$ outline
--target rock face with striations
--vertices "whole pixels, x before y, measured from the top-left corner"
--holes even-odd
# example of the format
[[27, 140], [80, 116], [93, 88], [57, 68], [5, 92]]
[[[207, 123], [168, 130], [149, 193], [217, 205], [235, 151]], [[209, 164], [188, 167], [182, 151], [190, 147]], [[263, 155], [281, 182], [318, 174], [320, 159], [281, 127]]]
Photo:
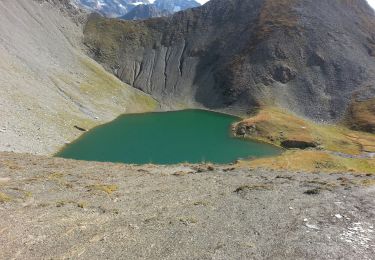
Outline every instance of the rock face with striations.
[[365, 0], [315, 0], [212, 0], [204, 6], [178, 13], [170, 17], [160, 18], [137, 22], [130, 22], [110, 20], [94, 15], [90, 17], [85, 29], [85, 43], [89, 48], [94, 58], [123, 81], [150, 94], [159, 99], [172, 104], [199, 104], [209, 108], [218, 108], [246, 109], [262, 105], [274, 105], [288, 109], [296, 113], [320, 121], [336, 121], [342, 119], [352, 101], [354, 96], [360, 96], [363, 103], [375, 97], [375, 15]]

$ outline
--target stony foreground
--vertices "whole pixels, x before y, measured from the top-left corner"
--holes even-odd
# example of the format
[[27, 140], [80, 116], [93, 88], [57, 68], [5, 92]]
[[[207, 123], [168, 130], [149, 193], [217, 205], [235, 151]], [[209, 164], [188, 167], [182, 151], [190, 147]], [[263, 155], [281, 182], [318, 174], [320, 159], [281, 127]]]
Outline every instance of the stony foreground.
[[0, 153], [0, 259], [224, 259], [371, 259], [375, 254], [375, 195], [374, 176], [343, 174], [318, 174], [271, 172], [264, 170], [239, 169], [234, 166], [183, 165], [166, 167], [149, 165], [145, 166], [84, 162], [9, 153]]

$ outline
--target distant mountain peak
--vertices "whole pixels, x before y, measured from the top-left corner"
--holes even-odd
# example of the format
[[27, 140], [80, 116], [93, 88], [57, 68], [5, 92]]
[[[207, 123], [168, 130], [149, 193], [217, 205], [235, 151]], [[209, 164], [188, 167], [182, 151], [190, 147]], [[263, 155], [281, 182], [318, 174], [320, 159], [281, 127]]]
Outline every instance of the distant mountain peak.
[[175, 12], [181, 11], [186, 9], [200, 6], [200, 3], [195, 0], [74, 0], [77, 2], [83, 7], [90, 10], [90, 11], [94, 11], [111, 18], [116, 17], [121, 17], [132, 20], [135, 19], [146, 19], [151, 17], [162, 16], [166, 16]]

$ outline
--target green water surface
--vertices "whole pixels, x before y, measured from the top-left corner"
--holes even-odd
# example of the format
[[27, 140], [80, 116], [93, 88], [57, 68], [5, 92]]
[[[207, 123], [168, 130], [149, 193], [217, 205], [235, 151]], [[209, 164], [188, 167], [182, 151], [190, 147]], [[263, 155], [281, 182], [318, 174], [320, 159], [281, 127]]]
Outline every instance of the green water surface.
[[93, 129], [86, 133], [76, 141], [68, 145], [55, 156], [67, 158], [92, 161], [119, 162], [141, 164], [147, 163], [166, 164], [171, 164], [184, 162], [197, 163], [201, 162], [228, 163], [242, 158], [261, 157], [274, 155], [280, 153], [279, 149], [271, 145], [230, 137], [230, 125], [240, 118], [218, 113], [200, 110], [182, 110], [184, 111], [125, 115], [109, 123]]

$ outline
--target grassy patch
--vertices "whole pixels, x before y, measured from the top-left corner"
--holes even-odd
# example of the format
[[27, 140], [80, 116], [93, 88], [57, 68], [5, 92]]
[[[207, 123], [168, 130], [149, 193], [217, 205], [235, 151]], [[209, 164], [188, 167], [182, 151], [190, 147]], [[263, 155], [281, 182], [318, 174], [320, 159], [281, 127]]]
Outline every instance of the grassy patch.
[[242, 128], [247, 130], [248, 137], [257, 139], [280, 146], [282, 142], [287, 140], [318, 144], [325, 150], [340, 152], [348, 154], [357, 155], [364, 151], [369, 150], [371, 146], [375, 148], [375, 135], [367, 133], [354, 131], [342, 126], [332, 125], [321, 125], [288, 113], [279, 109], [270, 107], [263, 109], [255, 116], [235, 124], [236, 129]]
[[181, 217], [179, 218], [179, 222], [185, 225], [195, 224], [199, 221], [194, 217], [188, 216], [190, 217]]
[[87, 208], [87, 203], [85, 202], [78, 202], [77, 205], [77, 207], [81, 208], [84, 209], [82, 208]]
[[145, 111], [154, 111], [158, 106], [158, 102], [148, 95], [129, 86], [121, 81], [113, 75], [107, 72], [98, 64], [87, 58], [81, 58], [80, 61], [82, 65], [86, 68], [89, 73], [89, 77], [80, 84], [80, 90], [92, 98], [92, 102], [97, 103], [108, 110], [116, 110], [123, 109], [123, 111], [116, 111], [119, 112], [125, 112], [125, 108], [132, 110], [126, 112]]
[[60, 180], [64, 177], [64, 174], [62, 173], [57, 172], [49, 174], [47, 178], [50, 180], [55, 180], [53, 181]]
[[118, 186], [116, 185], [110, 185], [100, 184], [96, 184], [94, 185], [90, 185], [86, 187], [90, 190], [88, 191], [100, 191], [104, 192], [108, 194], [112, 194], [112, 193], [117, 191], [118, 190]]
[[[347, 171], [358, 173], [375, 173], [375, 160], [371, 159], [359, 159], [354, 157], [364, 152], [372, 151], [372, 146], [375, 150], [375, 135], [369, 133], [354, 131], [342, 126], [332, 125], [324, 125], [318, 124], [291, 114], [279, 109], [271, 107], [261, 109], [258, 114], [252, 117], [235, 124], [234, 128], [237, 133], [245, 133], [245, 137], [259, 140], [279, 146], [286, 140], [317, 144], [319, 148], [310, 150], [290, 150], [277, 157], [259, 159], [249, 162], [239, 162], [252, 167], [258, 167], [274, 169], [316, 171], [321, 170], [331, 172]], [[348, 158], [336, 155], [327, 151], [342, 153], [355, 156], [352, 158]]]
[[0, 203], [10, 202], [12, 199], [12, 198], [4, 193], [0, 192]]
[[364, 186], [375, 186], [375, 180], [373, 179], [365, 179], [367, 180], [364, 180], [360, 183]]
[[6, 162], [5, 160], [2, 164], [12, 170], [20, 170], [23, 168], [20, 166], [16, 163], [12, 161], [8, 160]]
[[344, 158], [339, 156], [335, 156], [323, 151], [308, 150], [304, 151], [294, 150], [292, 151], [288, 151], [278, 156], [274, 157], [257, 159], [252, 161], [241, 161], [237, 164], [241, 167], [241, 166], [253, 168], [263, 168], [275, 170], [287, 170], [313, 172], [326, 172], [330, 173], [341, 172], [364, 173], [373, 174], [375, 173], [375, 160], [371, 159], [358, 159]]
[[[350, 106], [346, 117], [344, 122], [352, 129], [356, 130], [360, 130], [368, 132], [375, 133], [375, 98], [370, 100], [362, 101], [353, 101]], [[375, 146], [373, 148], [375, 151]]]

